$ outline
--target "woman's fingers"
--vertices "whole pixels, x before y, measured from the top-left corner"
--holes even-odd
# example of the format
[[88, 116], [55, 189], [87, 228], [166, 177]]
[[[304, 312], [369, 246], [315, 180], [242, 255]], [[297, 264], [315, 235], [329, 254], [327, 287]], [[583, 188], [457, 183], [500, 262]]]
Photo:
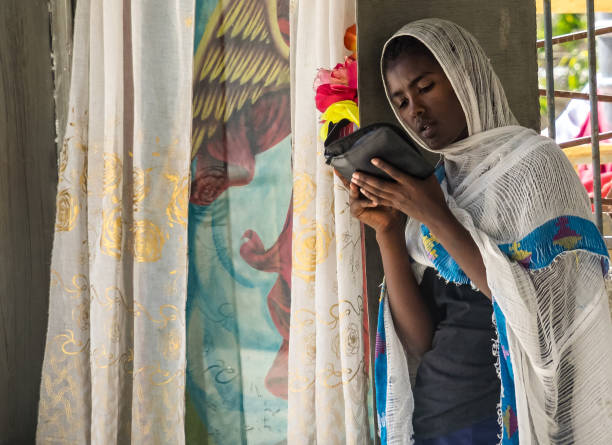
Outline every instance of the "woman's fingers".
[[394, 179], [398, 182], [403, 182], [408, 175], [403, 172], [395, 167], [378, 158], [373, 158], [371, 161], [372, 164], [381, 170], [385, 172]]
[[349, 197], [354, 200], [359, 198], [359, 191], [358, 186], [354, 183], [349, 183], [349, 187], [348, 185], [349, 191]]
[[380, 199], [376, 196], [371, 194], [366, 190], [363, 188], [360, 189], [360, 190], [363, 195], [367, 198], [375, 205], [377, 205], [377, 200]]
[[373, 203], [373, 206], [379, 206], [379, 205], [383, 206], [392, 207], [392, 203], [389, 200], [371, 193], [364, 189], [365, 188], [360, 188], [361, 193], [368, 198], [369, 201]]
[[359, 193], [359, 187], [353, 183], [349, 183], [349, 196], [351, 204], [358, 208], [376, 207], [371, 201], [366, 199], [360, 198]]
[[356, 184], [361, 188], [367, 190], [371, 194], [390, 199], [394, 196], [394, 189], [397, 185], [396, 183], [384, 180], [362, 173], [355, 173], [352, 178], [352, 182]]

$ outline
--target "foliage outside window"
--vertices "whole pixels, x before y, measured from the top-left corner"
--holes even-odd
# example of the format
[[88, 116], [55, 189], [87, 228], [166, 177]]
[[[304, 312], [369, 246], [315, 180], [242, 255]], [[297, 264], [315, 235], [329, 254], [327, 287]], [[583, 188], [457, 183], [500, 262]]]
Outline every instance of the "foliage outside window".
[[[553, 72], [555, 84], [555, 89], [579, 92], [588, 84], [588, 62], [587, 39], [580, 40], [554, 45], [553, 50], [554, 67]], [[586, 30], [587, 26], [586, 14], [552, 14], [552, 35], [556, 36]], [[540, 88], [546, 88], [546, 67], [545, 48], [538, 48], [537, 52], [538, 66], [538, 79]], [[547, 119], [547, 104], [545, 95], [539, 97], [542, 128], [546, 128], [548, 124]], [[545, 34], [544, 21], [544, 15], [540, 14], [537, 17], [537, 39], [544, 39]], [[555, 109], [557, 117], [563, 110], [570, 99], [557, 98], [555, 102]]]

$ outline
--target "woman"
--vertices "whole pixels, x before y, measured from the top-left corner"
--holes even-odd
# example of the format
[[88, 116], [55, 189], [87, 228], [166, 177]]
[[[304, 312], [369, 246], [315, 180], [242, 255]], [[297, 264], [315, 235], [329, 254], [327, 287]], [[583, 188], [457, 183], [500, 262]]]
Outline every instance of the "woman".
[[[498, 361], [502, 389], [496, 438], [477, 422], [436, 438], [424, 438], [423, 443], [496, 443], [531, 444], [609, 444], [612, 436], [612, 327], [604, 280], [609, 264], [606, 247], [592, 220], [589, 200], [567, 159], [555, 143], [517, 125], [509, 107], [502, 87], [480, 45], [466, 30], [448, 21], [430, 18], [406, 25], [386, 43], [381, 64], [385, 91], [398, 120], [421, 146], [444, 156], [436, 176], [423, 181], [412, 178], [378, 159], [372, 163], [391, 175], [396, 181], [385, 181], [357, 172], [350, 185], [351, 213], [375, 229], [387, 278], [380, 309], [376, 364], [377, 398], [382, 440], [387, 443], [412, 443], [412, 400], [404, 351], [426, 357], [432, 343], [433, 328], [417, 279], [422, 268], [433, 267], [447, 281], [477, 288], [492, 301], [498, 341], [493, 349], [499, 348]], [[404, 214], [409, 218], [404, 231]], [[420, 409], [417, 396], [415, 414]], [[488, 438], [476, 439], [480, 432]]]

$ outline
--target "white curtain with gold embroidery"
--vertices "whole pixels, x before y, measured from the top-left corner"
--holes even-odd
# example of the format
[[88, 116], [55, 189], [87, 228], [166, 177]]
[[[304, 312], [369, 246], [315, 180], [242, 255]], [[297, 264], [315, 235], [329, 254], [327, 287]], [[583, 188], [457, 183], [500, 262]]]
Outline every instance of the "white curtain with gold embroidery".
[[355, 0], [310, 0], [291, 2], [291, 53], [294, 157], [293, 248], [291, 316], [289, 357], [288, 444], [359, 444], [371, 442], [367, 407], [368, 375], [365, 348], [366, 339], [363, 331], [364, 311], [362, 264], [359, 222], [350, 216], [347, 192], [324, 162], [322, 142], [318, 138], [320, 113], [315, 109], [313, 83], [318, 68], [332, 68], [347, 56], [343, 38], [346, 29], [355, 22]]
[[77, 444], [184, 444], [185, 299], [186, 293], [188, 181], [189, 174], [194, 0], [78, 0], [76, 13], [69, 123], [60, 156], [56, 227], [51, 269], [49, 322], [41, 387], [37, 442]]

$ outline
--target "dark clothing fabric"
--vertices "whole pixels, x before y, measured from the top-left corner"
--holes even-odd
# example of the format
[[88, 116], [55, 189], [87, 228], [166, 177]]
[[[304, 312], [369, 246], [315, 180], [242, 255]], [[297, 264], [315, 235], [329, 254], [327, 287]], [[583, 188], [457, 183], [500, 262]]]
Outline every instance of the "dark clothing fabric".
[[498, 425], [497, 416], [494, 416], [443, 436], [430, 439], [416, 440], [414, 445], [493, 445], [499, 442], [498, 435], [500, 430]]
[[492, 319], [492, 303], [483, 293], [474, 290], [468, 285], [457, 285], [445, 282], [432, 267], [425, 271], [420, 287], [421, 293], [429, 304], [435, 327], [431, 350], [424, 354], [417, 372], [414, 391], [415, 405], [413, 423], [416, 439], [425, 439], [443, 436], [497, 415], [497, 406], [500, 395], [500, 383], [495, 368], [495, 359], [492, 354], [492, 345], [496, 335]]

